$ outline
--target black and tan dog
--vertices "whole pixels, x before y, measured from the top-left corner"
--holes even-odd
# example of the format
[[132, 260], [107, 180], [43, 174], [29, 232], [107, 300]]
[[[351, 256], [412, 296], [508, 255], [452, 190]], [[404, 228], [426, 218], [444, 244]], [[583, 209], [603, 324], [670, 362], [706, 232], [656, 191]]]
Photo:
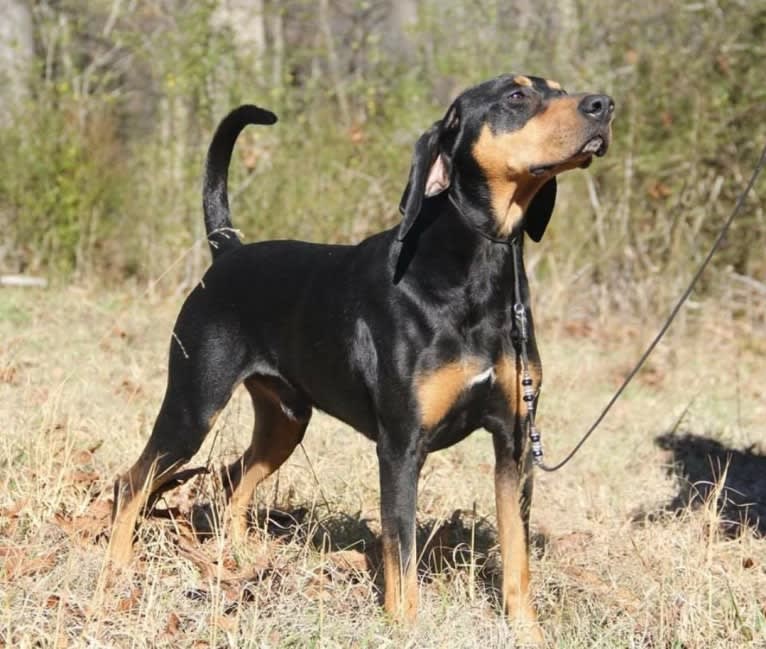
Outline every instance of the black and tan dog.
[[[233, 531], [245, 532], [248, 505], [256, 485], [282, 465], [302, 439], [314, 406], [328, 412], [376, 442], [379, 460], [386, 610], [400, 619], [415, 617], [417, 602], [415, 524], [418, 476], [427, 454], [454, 444], [481, 427], [492, 433], [496, 458], [495, 481], [499, 538], [503, 563], [503, 600], [511, 619], [532, 626], [532, 636], [539, 636], [528, 586], [528, 520], [532, 486], [519, 381], [520, 363], [513, 340], [514, 266], [508, 241], [526, 232], [535, 242], [541, 239], [554, 207], [557, 173], [586, 165], [607, 151], [614, 103], [602, 94], [567, 95], [558, 84], [533, 76], [501, 76], [465, 91], [416, 144], [409, 180], [401, 202], [402, 223], [354, 246], [322, 245], [293, 241], [272, 241], [243, 245], [232, 232], [227, 196], [227, 172], [236, 137], [247, 124], [273, 124], [277, 117], [255, 106], [240, 106], [222, 121], [209, 148], [204, 185], [205, 221], [214, 262], [182, 307], [171, 342], [167, 391], [151, 436], [137, 463], [117, 481], [110, 557], [117, 562], [129, 561], [136, 520], [149, 495], [196, 452], [237, 385], [245, 384], [256, 412], [252, 442], [242, 457], [225, 471]], [[536, 390], [541, 378], [538, 352], [531, 334], [529, 352]], [[527, 279], [519, 267], [521, 293], [528, 302]]]

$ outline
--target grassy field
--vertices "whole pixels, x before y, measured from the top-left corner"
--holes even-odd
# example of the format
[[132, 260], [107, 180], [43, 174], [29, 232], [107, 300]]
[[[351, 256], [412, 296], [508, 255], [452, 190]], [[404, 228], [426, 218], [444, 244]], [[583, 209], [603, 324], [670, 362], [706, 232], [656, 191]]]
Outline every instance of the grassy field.
[[[315, 415], [303, 446], [258, 492], [250, 542], [234, 548], [209, 515], [218, 498], [213, 479], [202, 474], [166, 496], [142, 527], [132, 571], [113, 575], [103, 566], [113, 477], [133, 462], [148, 435], [164, 389], [167, 342], [182, 295], [114, 293], [73, 288], [41, 292], [0, 290], [0, 647], [511, 647], [515, 638], [497, 611], [497, 573], [491, 439], [483, 432], [429, 458], [422, 474], [418, 516], [421, 557], [420, 618], [413, 628], [390, 628], [380, 610], [379, 527], [376, 455], [370, 442], [319, 412]], [[554, 647], [666, 647], [671, 648], [766, 647], [766, 446], [766, 341], [753, 304], [734, 320], [723, 304], [710, 302], [686, 314], [584, 451], [559, 474], [537, 474], [533, 507], [533, 589], [546, 637]], [[548, 460], [560, 459], [595, 416], [656, 328], [655, 319], [642, 321], [606, 314], [587, 321], [578, 305], [557, 306], [539, 298], [536, 312], [545, 373], [540, 419]], [[253, 418], [248, 400], [238, 392], [193, 464], [218, 466], [245, 448]]]

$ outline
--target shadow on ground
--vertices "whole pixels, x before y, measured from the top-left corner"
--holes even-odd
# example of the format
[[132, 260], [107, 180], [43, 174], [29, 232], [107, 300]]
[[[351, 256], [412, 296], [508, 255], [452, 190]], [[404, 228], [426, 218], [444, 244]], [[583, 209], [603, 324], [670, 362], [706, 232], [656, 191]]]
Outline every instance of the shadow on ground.
[[[270, 538], [278, 544], [293, 544], [299, 547], [310, 547], [325, 557], [319, 579], [344, 579], [353, 584], [365, 572], [374, 583], [382, 600], [383, 590], [382, 552], [377, 521], [366, 519], [360, 513], [350, 514], [307, 505], [298, 504], [285, 507], [260, 508], [250, 512], [249, 527], [254, 538]], [[435, 579], [461, 579], [473, 584], [499, 612], [501, 605], [501, 564], [496, 529], [490, 521], [469, 510], [455, 510], [449, 518], [418, 521], [417, 534], [418, 570], [420, 582], [429, 582]], [[156, 507], [148, 514], [150, 518], [173, 521], [172, 531], [177, 537], [180, 552], [205, 574], [211, 570], [217, 575], [224, 567], [228, 573], [218, 580], [227, 588], [231, 600], [224, 610], [227, 614], [236, 610], [241, 604], [253, 601], [257, 592], [254, 586], [267, 578], [281, 580], [282, 571], [268, 558], [240, 574], [232, 571], [216, 552], [205, 552], [206, 541], [213, 537], [220, 526], [221, 503], [197, 502], [189, 508], [171, 505], [163, 509]], [[544, 555], [550, 540], [542, 534], [533, 534], [530, 540], [531, 552]], [[208, 587], [188, 588], [187, 597], [197, 600], [209, 600], [212, 596]], [[190, 547], [187, 539], [195, 539]]]
[[[417, 531], [418, 573], [421, 581], [429, 581], [438, 575], [447, 576], [461, 572], [473, 574], [477, 585], [497, 604], [500, 600], [501, 568], [496, 529], [489, 521], [469, 510], [455, 510], [448, 519], [419, 521]], [[259, 509], [251, 524], [274, 537], [310, 544], [317, 550], [332, 552], [355, 550], [365, 555], [369, 570], [382, 592], [382, 553], [379, 534], [371, 528], [370, 521], [358, 515], [335, 513], [319, 518], [306, 507], [295, 507], [286, 512], [276, 509]], [[543, 535], [533, 534], [531, 540], [532, 552], [544, 552], [547, 540]]]
[[679, 492], [664, 510], [679, 513], [688, 507], [697, 508], [715, 497], [723, 533], [734, 537], [748, 527], [761, 537], [766, 536], [766, 455], [754, 445], [742, 450], [727, 447], [715, 439], [689, 433], [666, 433], [655, 438], [656, 445], [670, 453], [669, 472], [677, 478]]
[[[261, 507], [249, 512], [248, 528], [253, 536], [269, 537], [275, 541], [311, 548], [325, 555], [331, 565], [340, 565], [358, 572], [367, 572], [382, 594], [383, 588], [382, 551], [378, 521], [365, 518], [361, 513], [352, 514], [334, 510], [328, 505], [292, 504], [288, 506]], [[419, 580], [427, 583], [435, 578], [455, 578], [471, 580], [498, 608], [501, 601], [502, 570], [496, 529], [492, 522], [470, 510], [456, 510], [447, 518], [418, 520], [416, 536]], [[205, 485], [210, 473], [206, 469], [197, 468], [179, 472], [166, 488], [151, 497], [147, 517], [162, 520], [172, 520], [175, 532], [182, 531], [186, 536], [202, 544], [217, 534], [224, 524], [225, 506], [220, 497], [204, 498], [209, 492]], [[550, 541], [544, 534], [531, 534], [530, 549], [539, 556], [544, 554]], [[187, 491], [185, 496], [166, 499], [165, 492], [182, 485]], [[255, 581], [272, 574], [271, 566], [261, 566]], [[198, 562], [203, 558], [195, 552], [192, 558]], [[208, 596], [197, 589], [194, 596]]]

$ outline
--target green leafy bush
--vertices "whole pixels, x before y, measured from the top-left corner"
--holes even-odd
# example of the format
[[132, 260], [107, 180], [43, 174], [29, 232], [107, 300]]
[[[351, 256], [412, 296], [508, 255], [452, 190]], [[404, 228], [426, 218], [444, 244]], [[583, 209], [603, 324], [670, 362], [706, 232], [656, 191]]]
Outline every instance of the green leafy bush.
[[[0, 208], [5, 266], [27, 267], [59, 278], [89, 277], [118, 282], [130, 275], [145, 280], [170, 270], [171, 285], [191, 282], [208, 262], [203, 237], [199, 190], [204, 153], [217, 121], [236, 103], [251, 101], [275, 110], [281, 119], [275, 127], [248, 129], [238, 143], [230, 179], [235, 223], [250, 240], [284, 236], [322, 241], [354, 241], [394, 223], [414, 141], [461, 88], [506, 70], [558, 78], [570, 91], [605, 90], [616, 98], [615, 140], [609, 155], [584, 173], [570, 174], [561, 184], [557, 212], [535, 271], [541, 281], [563, 286], [602, 287], [606, 294], [652, 306], [664, 301], [700, 259], [744, 183], [766, 137], [766, 86], [761, 82], [766, 7], [741, 0], [679, 4], [653, 0], [639, 4], [547, 0], [533, 5], [486, 0], [475, 3], [415, 2], [416, 16], [398, 25], [391, 24], [391, 3], [256, 2], [246, 18], [263, 30], [259, 42], [240, 42], [254, 30], [222, 17], [224, 4], [214, 1], [119, 5], [72, 0], [62, 4], [35, 3], [38, 29], [41, 35], [40, 78], [32, 83], [33, 102], [0, 137]], [[766, 221], [761, 203], [754, 198], [746, 217], [736, 224], [716, 265], [753, 277], [766, 276]]]

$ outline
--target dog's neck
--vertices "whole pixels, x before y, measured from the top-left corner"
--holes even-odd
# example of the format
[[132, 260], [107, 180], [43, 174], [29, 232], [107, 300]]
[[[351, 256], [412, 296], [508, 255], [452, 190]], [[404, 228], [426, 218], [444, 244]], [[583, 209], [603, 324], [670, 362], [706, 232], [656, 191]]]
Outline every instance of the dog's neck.
[[470, 177], [455, 176], [452, 185], [446, 193], [450, 201], [467, 224], [488, 239], [507, 241], [522, 235], [524, 228], [524, 219], [527, 208], [540, 185], [521, 184], [508, 181], [501, 183], [497, 181], [491, 183], [482, 177]]
[[452, 195], [448, 193], [448, 199], [459, 217], [468, 228], [478, 234], [483, 238], [491, 242], [502, 245], [508, 246], [512, 245], [515, 241], [521, 242], [523, 239], [518, 229], [510, 235], [506, 236], [498, 236], [491, 234], [485, 226], [477, 223], [470, 217], [466, 213], [460, 202]]
[[[510, 239], [495, 237], [487, 227], [493, 220], [485, 215], [483, 222], [474, 207], [464, 212], [463, 205], [445, 192], [425, 201], [416, 227], [403, 243], [398, 255], [396, 281], [406, 276], [408, 280], [428, 285], [437, 298], [440, 293], [447, 299], [462, 294], [468, 306], [472, 304], [477, 306], [499, 301], [504, 303], [511, 300], [515, 272]], [[521, 284], [526, 303], [527, 281], [522, 262], [520, 263]], [[517, 231], [511, 236], [517, 236], [523, 246], [523, 232]], [[434, 268], [440, 268], [438, 276], [434, 276]]]

